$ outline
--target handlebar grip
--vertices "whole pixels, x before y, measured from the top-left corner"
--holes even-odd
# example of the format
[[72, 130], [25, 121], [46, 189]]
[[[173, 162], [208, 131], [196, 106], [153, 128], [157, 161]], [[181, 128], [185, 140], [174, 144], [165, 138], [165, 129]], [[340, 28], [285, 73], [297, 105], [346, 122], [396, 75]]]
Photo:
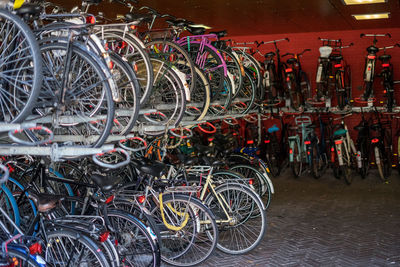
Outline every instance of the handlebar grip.
[[[9, 131], [8, 134], [9, 138], [13, 141], [19, 144], [28, 145], [39, 145], [46, 144], [52, 141], [54, 137], [54, 133], [48, 128], [43, 126], [34, 126], [36, 127], [24, 128], [23, 128], [19, 130]], [[24, 131], [45, 131], [49, 136], [48, 138], [43, 140], [37, 141], [29, 141], [23, 140], [15, 136], [16, 133], [20, 133]]]
[[[105, 168], [112, 169], [116, 169], [124, 166], [128, 164], [129, 164], [131, 158], [128, 152], [123, 149], [119, 148], [117, 148], [110, 151], [104, 153], [100, 153], [92, 156], [92, 160], [98, 165]], [[122, 162], [114, 164], [106, 163], [103, 162], [98, 159], [98, 157], [102, 156], [109, 153], [113, 153], [115, 152], [119, 152], [125, 155], [127, 159]]]
[[9, 171], [7, 167], [1, 164], [0, 165], [0, 169], [5, 173], [1, 176], [0, 181], [0, 185], [6, 182], [7, 182], [7, 181], [9, 177]]

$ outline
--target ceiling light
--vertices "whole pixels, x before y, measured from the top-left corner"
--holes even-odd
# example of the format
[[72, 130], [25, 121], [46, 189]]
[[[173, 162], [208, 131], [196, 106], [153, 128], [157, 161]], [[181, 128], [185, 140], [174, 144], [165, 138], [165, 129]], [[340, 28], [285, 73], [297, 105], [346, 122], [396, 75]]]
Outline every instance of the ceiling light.
[[390, 14], [388, 11], [387, 13], [371, 14], [363, 14], [351, 15], [357, 20], [363, 20], [380, 19], [388, 19]]
[[345, 5], [351, 5], [366, 4], [370, 4], [385, 3], [388, 1], [386, 0], [342, 0]]

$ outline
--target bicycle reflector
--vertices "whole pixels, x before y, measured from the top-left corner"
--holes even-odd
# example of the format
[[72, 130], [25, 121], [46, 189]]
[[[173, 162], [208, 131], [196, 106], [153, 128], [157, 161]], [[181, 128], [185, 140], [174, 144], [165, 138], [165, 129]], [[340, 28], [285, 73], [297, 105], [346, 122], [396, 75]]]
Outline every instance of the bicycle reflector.
[[110, 234], [110, 232], [108, 231], [103, 232], [105, 233], [100, 234], [99, 239], [98, 241], [102, 243], [104, 243], [108, 238]]
[[248, 139], [247, 144], [251, 145], [249, 144], [254, 144], [254, 141], [253, 140], [249, 140]]
[[311, 141], [305, 141], [304, 144], [306, 145], [310, 145], [311, 143]]
[[251, 179], [249, 181], [249, 185], [253, 185], [254, 181], [255, 180]]
[[368, 55], [367, 58], [370, 59], [375, 59], [377, 57], [373, 55]]
[[335, 64], [334, 67], [337, 68], [341, 68], [342, 66], [342, 64]]
[[284, 71], [286, 71], [286, 73], [292, 72], [294, 70], [292, 68], [288, 68]]
[[270, 143], [270, 140], [265, 140], [264, 143], [266, 143], [266, 144]]
[[389, 63], [386, 63], [382, 64], [382, 67], [389, 67], [391, 65]]
[[343, 142], [343, 140], [336, 140], [335, 143], [336, 145], [344, 143]]
[[37, 243], [32, 244], [29, 248], [29, 252], [31, 255], [42, 254], [43, 250], [41, 244], [36, 242]]
[[379, 141], [379, 139], [377, 138], [375, 138], [371, 140], [371, 143], [378, 143]]
[[139, 196], [138, 195], [137, 199], [140, 204], [143, 204], [145, 200], [145, 196], [143, 195]]
[[293, 154], [293, 149], [290, 149], [289, 152], [291, 154]]
[[96, 20], [94, 16], [87, 16], [86, 19], [86, 23], [89, 24], [95, 24], [96, 22]]
[[112, 195], [106, 199], [105, 203], [107, 204], [113, 201], [115, 196], [113, 195]]

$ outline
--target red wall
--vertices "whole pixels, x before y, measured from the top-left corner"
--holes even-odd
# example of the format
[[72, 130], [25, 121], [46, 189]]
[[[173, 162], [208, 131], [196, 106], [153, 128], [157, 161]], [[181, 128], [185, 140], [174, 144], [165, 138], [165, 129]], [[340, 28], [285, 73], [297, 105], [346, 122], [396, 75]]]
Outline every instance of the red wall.
[[[352, 94], [353, 98], [358, 97], [363, 93], [363, 89], [359, 90], [358, 86], [362, 88], [363, 82], [364, 61], [366, 54], [366, 48], [372, 44], [372, 38], [360, 38], [360, 33], [390, 33], [393, 38], [382, 37], [378, 39], [377, 47], [388, 46], [400, 42], [400, 28], [389, 28], [380, 30], [375, 29], [369, 30], [336, 31], [326, 32], [300, 33], [267, 35], [247, 36], [243, 36], [231, 38], [237, 42], [267, 41], [289, 37], [290, 42], [283, 41], [277, 44], [282, 54], [289, 52], [300, 52], [307, 48], [312, 50], [304, 55], [301, 62], [303, 70], [307, 72], [312, 83], [312, 87], [315, 93], [315, 81], [317, 62], [319, 55], [319, 48], [322, 43], [317, 37], [332, 39], [341, 39], [344, 45], [354, 42], [354, 46], [349, 48], [343, 49], [343, 55], [348, 65], [350, 65], [352, 73]], [[394, 80], [400, 80], [400, 48], [397, 47], [386, 52], [392, 56], [391, 62], [394, 68]], [[377, 99], [374, 105], [383, 106], [380, 102], [384, 100], [382, 97], [383, 90], [379, 78], [376, 78], [374, 87], [375, 87], [374, 93]], [[355, 114], [345, 119], [346, 123], [350, 129], [351, 135], [355, 138], [357, 134], [352, 128], [360, 122], [360, 116]], [[264, 54], [270, 51], [274, 51], [273, 44], [259, 46], [260, 53]], [[400, 105], [400, 84], [395, 85], [395, 95], [397, 104]], [[399, 121], [394, 120], [392, 124], [393, 135], [395, 135], [399, 126]], [[266, 121], [266, 126], [269, 126], [276, 122], [279, 126], [279, 120]], [[285, 121], [289, 122], [293, 121], [294, 116], [285, 116]], [[377, 74], [380, 70], [380, 64], [377, 64]], [[257, 56], [259, 60], [263, 61], [263, 57]], [[367, 114], [366, 117], [368, 118], [374, 114]], [[387, 114], [386, 119], [392, 119]], [[379, 54], [383, 54], [383, 50]]]

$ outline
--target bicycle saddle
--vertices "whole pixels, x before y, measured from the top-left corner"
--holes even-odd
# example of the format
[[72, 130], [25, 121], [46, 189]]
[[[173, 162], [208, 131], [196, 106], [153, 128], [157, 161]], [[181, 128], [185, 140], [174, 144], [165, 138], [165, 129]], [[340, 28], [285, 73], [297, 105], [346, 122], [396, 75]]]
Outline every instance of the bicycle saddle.
[[288, 65], [289, 64], [294, 64], [298, 62], [299, 61], [295, 58], [290, 58], [286, 61]]
[[268, 128], [268, 133], [272, 133], [276, 132], [280, 130], [276, 125], [275, 123], [272, 127]]
[[28, 15], [35, 16], [41, 15], [40, 14], [42, 10], [42, 7], [36, 4], [31, 4], [25, 3], [27, 4], [23, 4], [20, 8], [16, 10], [16, 14], [20, 16]]
[[137, 159], [132, 159], [131, 161], [136, 168], [141, 172], [148, 174], [154, 177], [160, 177], [162, 176], [166, 166], [164, 163], [157, 161], [151, 161], [143, 158], [139, 160]]
[[332, 47], [328, 46], [323, 46], [319, 48], [320, 56], [322, 58], [329, 58], [330, 55], [333, 49]]
[[95, 5], [100, 3], [103, 1], [101, 0], [83, 0], [82, 2], [88, 3], [91, 4], [95, 4]]
[[343, 59], [343, 56], [341, 55], [331, 55], [330, 58], [332, 60], [339, 62]]
[[188, 21], [182, 19], [179, 19], [175, 20], [166, 20], [167, 23], [173, 26], [180, 27], [184, 27], [188, 25], [189, 24]]
[[226, 165], [226, 163], [222, 161], [216, 160], [215, 158], [211, 157], [206, 157], [204, 156], [201, 158], [205, 164], [211, 166], [215, 167], [219, 165], [220, 166]]
[[210, 146], [206, 146], [199, 144], [195, 144], [194, 146], [195, 148], [199, 153], [204, 155], [207, 154], [214, 152], [214, 147]]
[[372, 124], [370, 127], [371, 129], [375, 131], [379, 131], [382, 127], [379, 123], [374, 123], [376, 124]]
[[269, 52], [264, 55], [266, 59], [267, 58], [275, 56], [275, 53], [271, 51], [272, 52]]
[[197, 157], [193, 157], [185, 155], [181, 153], [177, 154], [178, 159], [186, 166], [191, 166], [197, 164], [198, 160], [198, 158]]
[[186, 27], [186, 28], [191, 34], [196, 35], [203, 35], [205, 33], [206, 29], [201, 27]]
[[367, 127], [369, 126], [363, 125], [361, 122], [360, 124], [354, 127], [354, 130], [358, 131], [362, 131], [370, 127]]
[[387, 54], [379, 56], [379, 60], [384, 61], [390, 60], [391, 59], [391, 55], [388, 55]]
[[340, 130], [336, 130], [333, 135], [334, 137], [338, 137], [345, 136], [347, 132], [347, 130], [343, 129], [338, 129]]
[[217, 35], [218, 38], [221, 38], [226, 36], [227, 35], [227, 31], [225, 30], [220, 31], [209, 32], [210, 34], [214, 34]]
[[379, 50], [380, 49], [374, 46], [370, 46], [367, 48], [367, 52], [371, 54], [376, 54]]
[[152, 16], [148, 14], [143, 14], [131, 13], [127, 13], [125, 16], [125, 18], [126, 22], [130, 23], [134, 23], [138, 24], [146, 22], [150, 22], [152, 20]]
[[57, 195], [41, 193], [37, 193], [29, 192], [28, 198], [33, 201], [38, 209], [39, 212], [46, 212], [51, 210], [56, 207], [59, 202], [65, 198], [65, 196], [61, 195]]
[[100, 174], [92, 174], [91, 178], [94, 183], [99, 187], [100, 187], [102, 191], [106, 192], [112, 190], [120, 181], [121, 180], [119, 176], [115, 175], [104, 175], [104, 176]]

